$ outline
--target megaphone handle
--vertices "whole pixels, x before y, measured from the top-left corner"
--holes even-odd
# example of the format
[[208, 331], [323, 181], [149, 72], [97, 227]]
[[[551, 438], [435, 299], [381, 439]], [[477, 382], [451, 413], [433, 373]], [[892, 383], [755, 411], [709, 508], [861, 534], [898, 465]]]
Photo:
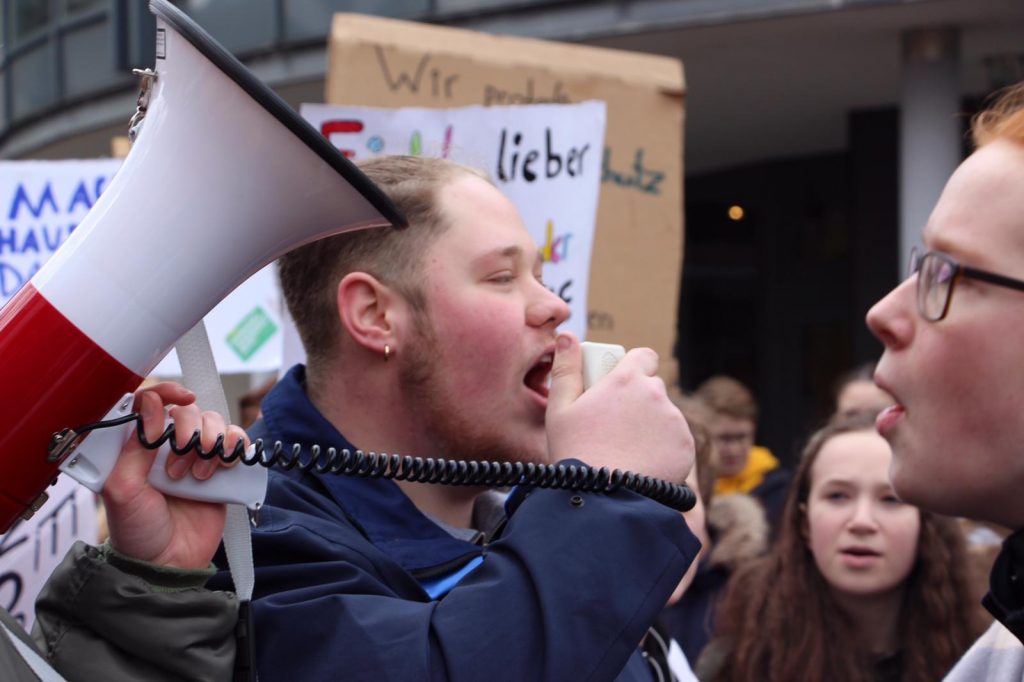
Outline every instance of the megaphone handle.
[[[160, 446], [148, 479], [151, 485], [168, 495], [202, 501], [243, 504], [250, 509], [256, 509], [264, 500], [267, 484], [267, 469], [263, 467], [237, 466], [216, 473], [209, 479], [201, 482], [190, 475], [176, 481], [166, 474], [166, 461], [171, 452], [170, 440]], [[60, 466], [61, 470], [94, 492], [101, 491], [114, 466], [121, 451], [128, 439], [137, 437], [136, 421], [132, 420], [120, 426], [97, 429], [88, 433]], [[129, 392], [107, 414], [102, 421], [111, 421], [131, 414], [133, 396]], [[250, 445], [249, 456], [254, 453]], [[166, 426], [171, 423], [169, 417]]]
[[[151, 485], [168, 495], [195, 500], [232, 504], [241, 504], [252, 510], [257, 510], [262, 504], [265, 498], [268, 482], [268, 469], [260, 466], [244, 466], [238, 463], [226, 470], [218, 470], [210, 479], [199, 480], [190, 475], [176, 480], [169, 477], [166, 472], [166, 460], [171, 451], [169, 443], [165, 443], [158, 449], [156, 461], [151, 469], [148, 479]], [[254, 448], [250, 446], [246, 455], [254, 456]]]

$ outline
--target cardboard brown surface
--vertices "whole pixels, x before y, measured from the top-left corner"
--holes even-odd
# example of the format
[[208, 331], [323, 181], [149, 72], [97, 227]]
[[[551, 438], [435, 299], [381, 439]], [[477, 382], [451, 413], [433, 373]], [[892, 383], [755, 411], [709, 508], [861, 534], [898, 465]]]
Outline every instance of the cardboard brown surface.
[[673, 381], [677, 372], [672, 358], [683, 251], [683, 131], [685, 86], [681, 62], [671, 58], [601, 48], [503, 36], [354, 14], [336, 14], [332, 25], [325, 101], [330, 104], [387, 107], [439, 107], [603, 100], [607, 103], [607, 126], [601, 191], [590, 277], [588, 333], [589, 340], [655, 348], [662, 359], [662, 376]]

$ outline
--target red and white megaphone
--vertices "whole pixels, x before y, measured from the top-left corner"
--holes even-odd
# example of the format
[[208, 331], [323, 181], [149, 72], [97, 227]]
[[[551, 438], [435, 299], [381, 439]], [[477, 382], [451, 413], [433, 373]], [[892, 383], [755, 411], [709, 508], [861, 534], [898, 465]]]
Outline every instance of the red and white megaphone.
[[117, 175], [66, 243], [0, 312], [0, 533], [34, 506], [57, 474], [60, 460], [48, 451], [53, 433], [97, 421], [127, 392], [133, 390], [180, 338], [236, 286], [282, 254], [305, 243], [346, 230], [406, 224], [400, 212], [357, 168], [182, 12], [165, 0], [151, 0], [150, 8], [157, 17], [156, 66], [146, 74], [138, 115], [144, 115], [136, 142]]

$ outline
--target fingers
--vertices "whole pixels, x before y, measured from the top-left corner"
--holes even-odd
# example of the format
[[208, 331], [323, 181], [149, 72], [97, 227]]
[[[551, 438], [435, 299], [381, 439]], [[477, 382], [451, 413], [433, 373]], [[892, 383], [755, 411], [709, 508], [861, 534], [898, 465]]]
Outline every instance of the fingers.
[[624, 370], [635, 370], [647, 376], [652, 377], [658, 376], [659, 358], [656, 352], [649, 348], [641, 347], [629, 350], [616, 367], [617, 370], [620, 366]]
[[[235, 447], [237, 443], [242, 442], [244, 447], [248, 445], [248, 439], [243, 429], [235, 425], [228, 425], [219, 413], [212, 411], [200, 412], [198, 407], [194, 405], [172, 408], [171, 416], [175, 423], [175, 436], [178, 446], [183, 447], [198, 431], [199, 435], [199, 446], [205, 452], [211, 452], [216, 448], [218, 439], [224, 437], [222, 448], [224, 453], [230, 453]], [[230, 467], [236, 462], [225, 462], [218, 453], [209, 459], [199, 458], [194, 449], [184, 455], [172, 455], [168, 457], [166, 469], [168, 476], [176, 480], [185, 477], [191, 469], [191, 475], [199, 480], [205, 480], [211, 477], [219, 466]]]
[[[242, 427], [233, 424], [228, 426], [228, 428], [224, 444], [226, 452], [231, 453], [235, 448], [240, 441], [243, 449], [247, 449], [250, 443], [249, 438]], [[237, 465], [238, 460], [227, 462], [219, 460], [220, 465], [227, 468]]]
[[577, 338], [571, 333], [564, 332], [559, 334], [556, 340], [556, 350], [551, 373], [551, 384], [548, 397], [548, 411], [558, 411], [571, 405], [583, 392], [582, 364], [581, 349]]
[[164, 430], [166, 423], [166, 415], [164, 409], [164, 403], [159, 393], [155, 391], [144, 391], [136, 395], [136, 409], [142, 418], [146, 439], [151, 443], [157, 440]]
[[[174, 424], [175, 429], [173, 436], [175, 445], [180, 449], [187, 444], [195, 432], [202, 432], [202, 416], [199, 409], [195, 404], [183, 406], [176, 406], [170, 410], [169, 415]], [[172, 452], [167, 457], [165, 465], [165, 471], [170, 478], [176, 480], [183, 478], [198, 460], [195, 450], [191, 449], [188, 453], [181, 455]]]
[[[161, 382], [138, 392], [136, 396], [136, 409], [142, 417], [147, 440], [153, 442], [161, 435], [166, 426], [165, 404], [173, 406], [168, 413], [175, 426], [174, 441], [179, 448], [185, 447], [196, 432], [200, 434], [199, 445], [204, 452], [212, 452], [219, 437], [224, 436], [224, 451], [230, 453], [239, 441], [247, 447], [249, 441], [243, 429], [234, 425], [228, 426], [221, 415], [212, 411], [203, 412], [194, 404], [195, 394], [183, 386], [173, 382]], [[208, 460], [200, 459], [194, 449], [183, 455], [169, 454], [164, 469], [170, 478], [177, 480], [186, 476], [190, 470], [194, 477], [200, 480], [209, 479], [219, 466], [230, 467], [234, 462], [229, 463], [216, 456]], [[144, 465], [143, 476], [147, 474], [152, 461], [152, 457], [144, 458], [140, 466]]]
[[180, 384], [173, 382], [160, 382], [140, 390], [136, 392], [136, 409], [138, 409], [138, 400], [140, 396], [146, 393], [152, 393], [158, 396], [163, 404], [172, 405], [187, 405], [195, 402], [195, 394], [191, 391]]

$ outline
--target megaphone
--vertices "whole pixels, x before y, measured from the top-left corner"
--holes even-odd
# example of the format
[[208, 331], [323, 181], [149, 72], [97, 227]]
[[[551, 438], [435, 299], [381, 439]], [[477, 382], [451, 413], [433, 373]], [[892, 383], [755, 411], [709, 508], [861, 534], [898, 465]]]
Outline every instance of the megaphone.
[[62, 450], [50, 448], [54, 433], [98, 421], [125, 393], [134, 389], [181, 337], [242, 281], [287, 251], [317, 239], [348, 230], [388, 226], [405, 227], [405, 218], [380, 190], [326, 140], [181, 11], [165, 0], [150, 0], [150, 10], [157, 16], [155, 69], [146, 73], [133, 128], [138, 137], [119, 171], [68, 241], [0, 311], [0, 533], [37, 507], [46, 487], [56, 478]]

